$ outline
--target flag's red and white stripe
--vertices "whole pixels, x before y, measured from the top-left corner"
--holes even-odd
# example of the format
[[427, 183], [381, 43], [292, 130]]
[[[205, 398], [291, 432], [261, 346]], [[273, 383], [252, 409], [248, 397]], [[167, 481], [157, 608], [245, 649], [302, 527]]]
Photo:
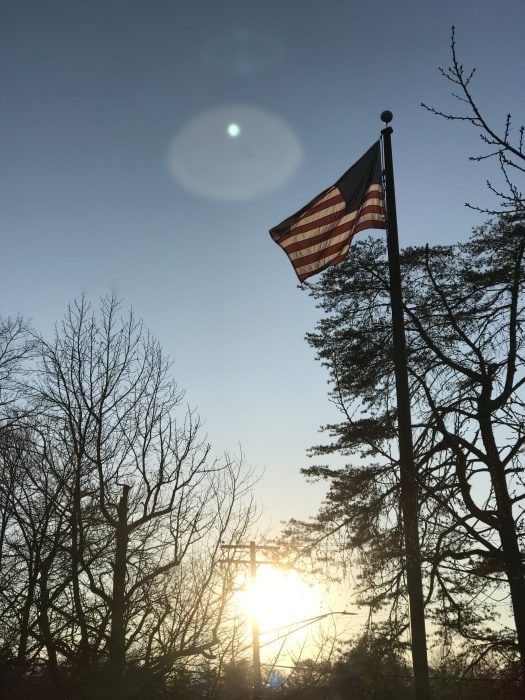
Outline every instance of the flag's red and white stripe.
[[353, 207], [346, 201], [339, 187], [340, 181], [323, 192], [297, 213], [270, 231], [272, 237], [283, 249], [290, 259], [301, 282], [331, 265], [338, 264], [346, 257], [353, 237], [356, 233], [368, 228], [385, 228], [385, 213], [382, 187], [380, 183], [380, 169], [374, 168], [368, 174], [368, 182], [357, 182], [363, 194]]

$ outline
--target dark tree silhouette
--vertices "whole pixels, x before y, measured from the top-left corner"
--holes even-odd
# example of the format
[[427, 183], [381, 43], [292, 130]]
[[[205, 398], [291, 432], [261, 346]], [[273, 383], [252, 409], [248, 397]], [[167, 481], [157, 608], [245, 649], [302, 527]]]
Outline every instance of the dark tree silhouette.
[[469, 70], [464, 67], [458, 55], [454, 27], [452, 27], [451, 40], [451, 64], [446, 68], [439, 69], [442, 76], [452, 84], [453, 96], [460, 106], [460, 111], [444, 110], [422, 103], [422, 107], [434, 114], [450, 121], [459, 122], [473, 127], [478, 130], [480, 138], [485, 148], [483, 153], [471, 155], [470, 160], [479, 162], [489, 160], [497, 160], [502, 182], [500, 187], [488, 179], [487, 184], [489, 189], [497, 198], [499, 206], [495, 208], [486, 208], [467, 203], [468, 206], [489, 215], [502, 216], [517, 216], [522, 218], [525, 210], [525, 201], [523, 193], [517, 182], [525, 173], [525, 161], [524, 140], [525, 128], [522, 124], [515, 132], [512, 122], [512, 116], [509, 112], [505, 117], [502, 128], [495, 127], [485, 115], [475, 96], [473, 89], [473, 80], [476, 72], [475, 68]]
[[[0, 597], [0, 620], [3, 642], [15, 648], [20, 670], [45, 660], [57, 687], [64, 679], [66, 666], [77, 668], [79, 678], [92, 678], [94, 695], [115, 696], [134, 668], [149, 669], [143, 680], [149, 684], [168, 675], [177, 659], [213, 655], [231, 592], [231, 570], [219, 564], [221, 541], [235, 542], [244, 537], [254, 515], [250, 492], [253, 479], [241, 456], [213, 458], [196, 414], [184, 407], [183, 394], [170, 376], [170, 365], [157, 342], [131, 312], [122, 317], [120, 303], [111, 296], [103, 300], [97, 314], [85, 299], [72, 303], [51, 342], [39, 339], [37, 363], [25, 380], [24, 399], [33, 412], [2, 432], [0, 496], [6, 507], [0, 542], [4, 559]], [[92, 673], [100, 665], [106, 666], [102, 676]]]
[[[501, 220], [479, 229], [466, 243], [453, 246], [408, 248], [402, 255], [410, 381], [421, 510], [421, 530], [428, 608], [438, 621], [471, 638], [513, 645], [512, 633], [483, 630], [481, 623], [495, 614], [486, 604], [494, 599], [495, 592], [505, 586], [510, 596], [519, 651], [525, 663], [525, 577], [522, 554], [524, 485], [521, 461], [525, 444], [524, 285], [525, 225]], [[292, 523], [287, 535], [321, 545], [330, 535], [339, 537], [360, 572], [361, 601], [377, 607], [390, 601], [392, 619], [404, 616], [403, 544], [400, 525], [397, 460], [394, 441], [396, 421], [386, 253], [383, 242], [370, 239], [357, 243], [345, 264], [327, 271], [309, 290], [325, 315], [307, 339], [329, 371], [333, 400], [343, 414], [343, 423], [324, 426], [333, 441], [312, 449], [312, 455], [343, 454], [352, 462], [340, 470], [317, 465], [303, 471], [309, 478], [327, 479], [330, 485], [326, 502], [315, 520], [307, 524]]]
[[16, 423], [27, 411], [27, 406], [23, 399], [23, 390], [20, 384], [20, 375], [23, 371], [34, 349], [35, 343], [28, 324], [22, 317], [0, 319], [0, 430]]

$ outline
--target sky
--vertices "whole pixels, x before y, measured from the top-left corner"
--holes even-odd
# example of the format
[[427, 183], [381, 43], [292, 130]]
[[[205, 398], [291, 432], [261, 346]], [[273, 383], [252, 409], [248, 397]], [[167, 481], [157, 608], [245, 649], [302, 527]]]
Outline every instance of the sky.
[[242, 450], [261, 477], [253, 492], [264, 511], [260, 526], [274, 529], [289, 518], [313, 516], [322, 498], [322, 487], [306, 484], [299, 469], [308, 465], [307, 448], [323, 440], [318, 427], [338, 418], [327, 396], [327, 374], [303, 338], [319, 318], [312, 299], [300, 287], [285, 254], [271, 241], [267, 231], [335, 181], [380, 136], [380, 112], [391, 109], [400, 246], [462, 241], [484, 217], [464, 207], [465, 200], [485, 206], [489, 200], [484, 181], [496, 176], [489, 163], [469, 163], [467, 155], [483, 151], [476, 130], [433, 117], [419, 106], [422, 101], [446, 110], [455, 106], [437, 67], [448, 65], [451, 24], [456, 26], [458, 50], [464, 65], [478, 67], [473, 89], [486, 116], [498, 129], [510, 111], [518, 128], [525, 113], [522, 29], [525, 24], [524, 0], [409, 0], [362, 2], [351, 0], [180, 1], [174, 0], [0, 0], [0, 219], [2, 228], [0, 316], [26, 315], [38, 330], [48, 335], [70, 301], [84, 293], [93, 300], [113, 291], [141, 317], [174, 361], [173, 372], [190, 405], [198, 410], [216, 452]]

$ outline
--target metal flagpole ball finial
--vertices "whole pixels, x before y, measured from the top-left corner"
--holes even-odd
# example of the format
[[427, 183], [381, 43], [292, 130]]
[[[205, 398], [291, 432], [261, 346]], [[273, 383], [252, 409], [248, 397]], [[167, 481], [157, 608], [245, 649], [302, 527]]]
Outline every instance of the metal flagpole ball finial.
[[381, 113], [381, 120], [387, 124], [392, 121], [393, 117], [392, 111], [386, 110]]

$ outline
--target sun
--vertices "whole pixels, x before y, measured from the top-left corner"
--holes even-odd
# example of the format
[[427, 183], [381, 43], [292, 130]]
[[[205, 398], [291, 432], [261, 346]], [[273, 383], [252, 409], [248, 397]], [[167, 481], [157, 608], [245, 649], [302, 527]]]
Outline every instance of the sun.
[[240, 135], [241, 131], [241, 130], [240, 126], [236, 123], [232, 122], [228, 124], [227, 129], [227, 134], [232, 138], [236, 138]]
[[308, 584], [295, 570], [283, 570], [274, 568], [270, 566], [259, 566], [255, 583], [248, 582], [237, 595], [241, 607], [251, 618], [256, 620], [262, 630], [275, 630], [306, 621], [319, 615], [321, 609], [322, 599], [320, 586]]

